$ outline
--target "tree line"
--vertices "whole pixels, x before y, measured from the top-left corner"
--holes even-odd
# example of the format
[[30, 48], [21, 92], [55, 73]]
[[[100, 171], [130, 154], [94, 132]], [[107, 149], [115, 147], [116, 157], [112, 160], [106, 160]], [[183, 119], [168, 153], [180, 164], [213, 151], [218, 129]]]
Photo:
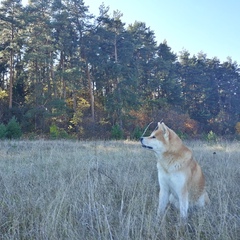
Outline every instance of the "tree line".
[[47, 134], [52, 130], [53, 134], [76, 135], [80, 138], [103, 138], [129, 136], [137, 137], [146, 125], [153, 120], [163, 120], [183, 134], [196, 135], [200, 133], [212, 131], [218, 135], [233, 134], [240, 115], [240, 78], [238, 64], [229, 58], [225, 62], [221, 62], [217, 57], [209, 59], [205, 53], [201, 52], [192, 56], [186, 49], [178, 54], [174, 53], [165, 40], [158, 45], [154, 33], [145, 23], [136, 21], [128, 26], [122, 21], [122, 15], [119, 11], [115, 11], [110, 15], [108, 6], [100, 5], [98, 17], [91, 14], [83, 0], [30, 0], [27, 6], [23, 6], [20, 0], [3, 0], [0, 5], [0, 123], [7, 124], [14, 116], [20, 125], [23, 133]]

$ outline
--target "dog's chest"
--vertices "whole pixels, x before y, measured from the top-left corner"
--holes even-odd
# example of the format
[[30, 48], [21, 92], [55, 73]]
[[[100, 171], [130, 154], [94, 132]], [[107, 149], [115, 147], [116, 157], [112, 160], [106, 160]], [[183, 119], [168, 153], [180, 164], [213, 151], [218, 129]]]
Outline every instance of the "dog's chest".
[[186, 179], [185, 180], [185, 175], [180, 172], [172, 170], [173, 171], [168, 171], [159, 163], [157, 164], [158, 174], [158, 179], [160, 187], [168, 188], [171, 192], [176, 192], [176, 190], [181, 188], [185, 183]]

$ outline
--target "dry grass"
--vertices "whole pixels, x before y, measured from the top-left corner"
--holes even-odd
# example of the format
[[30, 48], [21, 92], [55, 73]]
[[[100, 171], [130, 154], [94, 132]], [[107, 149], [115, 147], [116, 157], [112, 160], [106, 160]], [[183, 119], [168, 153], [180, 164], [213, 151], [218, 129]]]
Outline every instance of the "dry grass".
[[190, 142], [186, 145], [191, 147], [206, 176], [208, 190], [211, 200], [211, 205], [207, 208], [194, 211], [190, 214], [188, 227], [183, 230], [178, 228], [178, 211], [170, 208], [167, 213], [165, 225], [160, 225], [156, 220], [156, 212], [158, 200], [158, 188], [155, 157], [151, 152], [141, 148], [140, 143], [130, 142], [99, 141], [93, 142], [47, 141], [1, 141], [0, 146], [0, 171], [1, 175], [0, 184], [0, 239], [123, 239], [203, 239], [236, 240], [240, 235], [240, 152], [239, 143], [224, 143], [209, 146], [202, 142]]

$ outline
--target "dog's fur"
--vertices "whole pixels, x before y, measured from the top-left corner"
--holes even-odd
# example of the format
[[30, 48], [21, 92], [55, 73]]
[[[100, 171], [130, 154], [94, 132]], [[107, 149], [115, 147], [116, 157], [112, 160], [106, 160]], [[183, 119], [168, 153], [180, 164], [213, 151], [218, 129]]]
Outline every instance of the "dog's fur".
[[192, 151], [185, 146], [182, 141], [174, 131], [169, 128], [163, 123], [158, 123], [157, 127], [149, 137], [142, 137], [141, 142], [143, 147], [153, 150], [157, 158], [158, 179], [160, 187], [159, 199], [158, 216], [162, 218], [169, 202], [173, 203], [176, 207], [180, 209], [180, 216], [182, 220], [186, 221], [188, 213], [188, 209], [190, 205], [203, 206], [210, 201], [208, 195], [205, 189], [205, 179], [200, 166], [193, 158]]

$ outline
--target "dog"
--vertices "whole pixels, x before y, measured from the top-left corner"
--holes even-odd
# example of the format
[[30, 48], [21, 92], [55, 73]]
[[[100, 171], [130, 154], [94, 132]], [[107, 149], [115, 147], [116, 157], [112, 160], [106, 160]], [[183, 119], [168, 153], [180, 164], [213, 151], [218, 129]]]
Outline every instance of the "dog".
[[160, 187], [158, 211], [157, 212], [158, 217], [163, 218], [167, 206], [169, 202], [175, 205], [180, 211], [180, 217], [181, 221], [186, 222], [187, 220], [189, 206], [204, 206], [210, 201], [207, 193], [205, 189], [205, 179], [200, 166], [194, 159], [193, 156], [192, 151], [184, 145], [182, 141], [174, 131], [168, 127], [163, 122], [159, 122], [156, 129], [151, 134], [149, 137], [141, 137], [140, 142], [141, 140], [142, 147], [153, 150], [157, 158], [158, 179]]

